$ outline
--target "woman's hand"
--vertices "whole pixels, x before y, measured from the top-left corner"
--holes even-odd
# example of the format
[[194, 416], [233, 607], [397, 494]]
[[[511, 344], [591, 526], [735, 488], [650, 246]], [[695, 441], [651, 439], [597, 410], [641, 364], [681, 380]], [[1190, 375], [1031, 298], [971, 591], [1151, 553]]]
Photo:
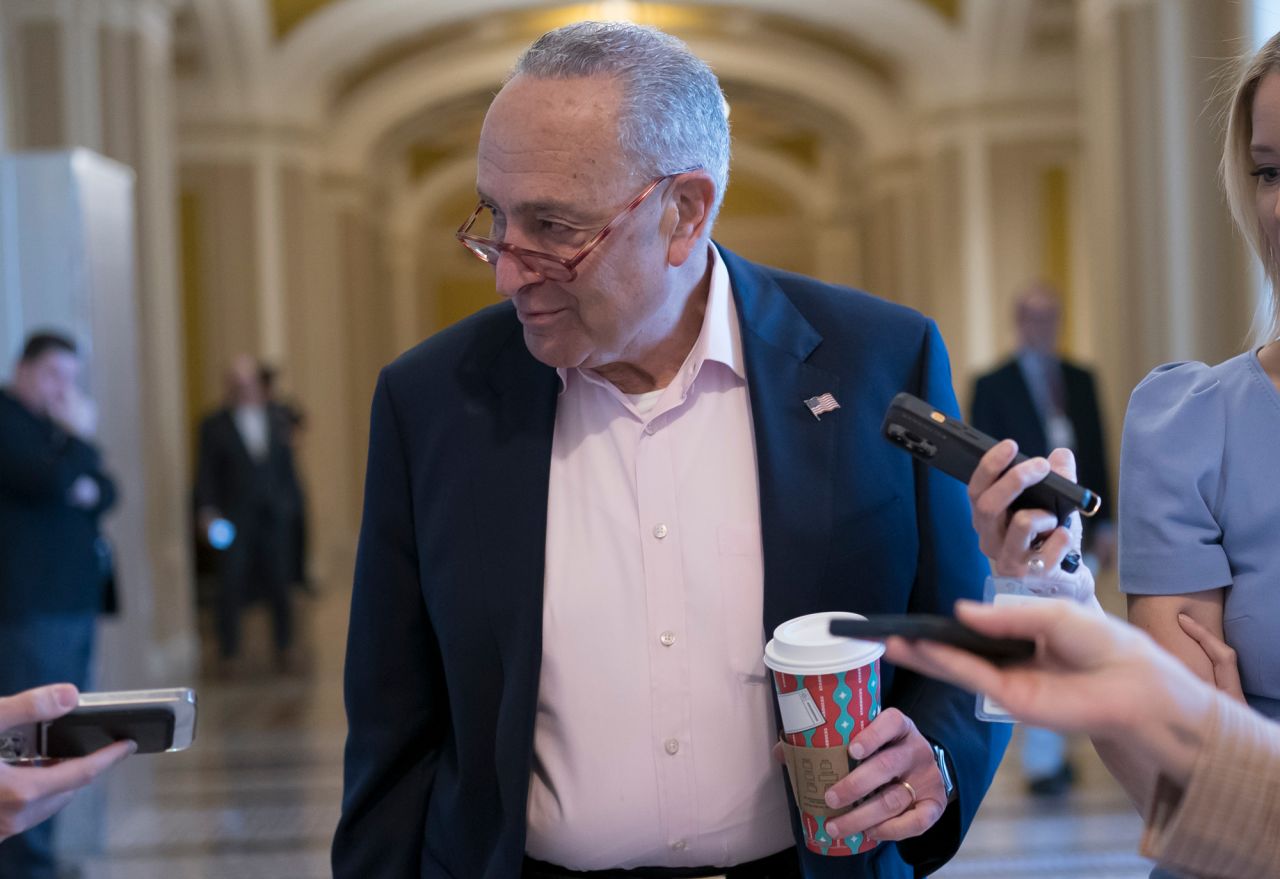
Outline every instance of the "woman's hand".
[[1240, 678], [1236, 651], [1188, 614], [1180, 613], [1177, 617], [1179, 625], [1186, 634], [1199, 644], [1212, 664], [1214, 683], [1218, 690], [1223, 692], [1242, 703], [1246, 702]]
[[1017, 445], [1011, 440], [1004, 440], [991, 448], [980, 461], [969, 483], [968, 491], [973, 511], [973, 524], [979, 536], [981, 549], [990, 561], [995, 574], [1007, 577], [1040, 577], [1071, 581], [1073, 592], [1083, 601], [1093, 593], [1093, 581], [1088, 569], [1081, 564], [1073, 574], [1063, 571], [1059, 564], [1070, 551], [1079, 553], [1082, 533], [1079, 512], [1073, 513], [1063, 527], [1052, 512], [1039, 509], [1010, 510], [1010, 504], [1028, 488], [1040, 482], [1052, 471], [1074, 482], [1076, 471], [1074, 456], [1069, 449], [1055, 449], [1047, 458], [1032, 458], [1014, 467], [1009, 467], [1017, 454]]
[[1018, 720], [1065, 732], [1085, 732], [1098, 740], [1123, 742], [1137, 760], [1149, 761], [1176, 783], [1188, 778], [1216, 698], [1213, 690], [1141, 631], [1122, 622], [1066, 601], [1043, 601], [1025, 605], [990, 606], [961, 600], [956, 606], [956, 618], [977, 631], [991, 636], [1035, 639], [1038, 647], [1033, 660], [1001, 667], [957, 648], [930, 642], [888, 638], [885, 660], [990, 696]]

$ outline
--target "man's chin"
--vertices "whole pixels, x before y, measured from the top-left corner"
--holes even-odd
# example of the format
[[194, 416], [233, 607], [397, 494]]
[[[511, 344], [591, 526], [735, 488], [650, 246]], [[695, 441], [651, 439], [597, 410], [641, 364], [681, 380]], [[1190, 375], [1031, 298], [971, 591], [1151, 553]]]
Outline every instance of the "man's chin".
[[561, 340], [547, 337], [525, 327], [524, 338], [527, 348], [532, 356], [541, 363], [550, 367], [570, 369], [583, 366], [589, 353], [580, 346], [565, 343]]

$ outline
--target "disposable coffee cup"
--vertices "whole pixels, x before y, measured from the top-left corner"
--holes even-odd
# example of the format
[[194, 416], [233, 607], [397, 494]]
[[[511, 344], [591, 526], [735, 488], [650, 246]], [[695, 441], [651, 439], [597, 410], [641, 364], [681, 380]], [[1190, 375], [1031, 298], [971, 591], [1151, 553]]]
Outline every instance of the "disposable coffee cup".
[[830, 635], [829, 622], [840, 619], [866, 619], [861, 615], [845, 612], [822, 612], [796, 618], [779, 625], [765, 648], [764, 663], [772, 672], [783, 729], [782, 737], [787, 769], [805, 833], [807, 849], [826, 856], [847, 856], [870, 850], [876, 845], [861, 834], [834, 839], [824, 830], [827, 820], [848, 812], [852, 807], [833, 809], [825, 804], [826, 791], [852, 770], [854, 761], [847, 755], [850, 742], [880, 713], [880, 661], [885, 645]]

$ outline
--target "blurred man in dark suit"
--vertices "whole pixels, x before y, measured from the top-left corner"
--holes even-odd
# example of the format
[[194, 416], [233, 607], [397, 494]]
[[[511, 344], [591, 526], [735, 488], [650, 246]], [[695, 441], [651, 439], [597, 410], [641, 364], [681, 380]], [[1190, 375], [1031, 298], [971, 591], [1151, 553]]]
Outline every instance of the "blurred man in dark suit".
[[[70, 682], [83, 689], [88, 683], [97, 614], [102, 610], [110, 571], [110, 552], [99, 532], [99, 517], [116, 502], [115, 486], [103, 470], [98, 450], [93, 444], [98, 414], [91, 400], [76, 386], [81, 364], [74, 341], [64, 335], [45, 332], [29, 336], [9, 387], [0, 391], [0, 645], [4, 645], [0, 669], [0, 693], [12, 693], [55, 682]], [[47, 822], [0, 843], [0, 875], [8, 879], [53, 879], [57, 869], [52, 850], [53, 825]]]
[[220, 549], [218, 594], [216, 601], [217, 631], [223, 672], [231, 671], [240, 651], [240, 613], [253, 599], [264, 598], [271, 606], [277, 663], [284, 670], [295, 664], [292, 653], [293, 625], [289, 588], [290, 536], [300, 497], [293, 454], [288, 439], [289, 428], [280, 408], [268, 402], [255, 359], [243, 354], [234, 360], [227, 374], [227, 405], [205, 418], [201, 425], [195, 491], [195, 506], [200, 536]]
[[[305, 595], [314, 596], [315, 591], [307, 572], [307, 565], [309, 541], [309, 527], [307, 497], [301, 477], [297, 481], [297, 500], [293, 518], [288, 527], [289, 559], [286, 566], [289, 582]], [[283, 427], [282, 435], [285, 443], [290, 447], [296, 462], [300, 441], [307, 428], [306, 414], [296, 401], [279, 397], [277, 391], [278, 368], [261, 362], [258, 367], [259, 378], [267, 405], [274, 410], [279, 422]]]
[[[1085, 561], [1096, 570], [1110, 567], [1114, 562], [1115, 546], [1105, 446], [1094, 378], [1090, 371], [1061, 357], [1057, 351], [1061, 322], [1061, 304], [1057, 293], [1048, 285], [1038, 281], [1028, 286], [1016, 299], [1015, 316], [1019, 351], [994, 370], [977, 378], [972, 397], [971, 423], [978, 429], [997, 438], [1013, 438], [1021, 452], [1030, 457], [1045, 456], [1054, 448], [1069, 448], [1075, 453], [1079, 482], [1102, 495], [1102, 507], [1084, 528]], [[1066, 792], [1073, 780], [1073, 770], [1066, 756], [1065, 740], [1054, 732], [1027, 727], [1021, 759], [1031, 793], [1049, 796]]]

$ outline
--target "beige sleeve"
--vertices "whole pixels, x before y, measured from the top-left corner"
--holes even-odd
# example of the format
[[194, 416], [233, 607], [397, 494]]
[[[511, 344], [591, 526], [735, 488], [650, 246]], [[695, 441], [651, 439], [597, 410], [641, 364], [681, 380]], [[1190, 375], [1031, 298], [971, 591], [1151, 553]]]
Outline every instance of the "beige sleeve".
[[1210, 729], [1184, 792], [1172, 802], [1157, 791], [1147, 817], [1147, 825], [1141, 844], [1141, 853], [1174, 870], [1215, 877], [1245, 877], [1280, 876], [1280, 744], [1280, 726], [1219, 693], [1210, 722]]

